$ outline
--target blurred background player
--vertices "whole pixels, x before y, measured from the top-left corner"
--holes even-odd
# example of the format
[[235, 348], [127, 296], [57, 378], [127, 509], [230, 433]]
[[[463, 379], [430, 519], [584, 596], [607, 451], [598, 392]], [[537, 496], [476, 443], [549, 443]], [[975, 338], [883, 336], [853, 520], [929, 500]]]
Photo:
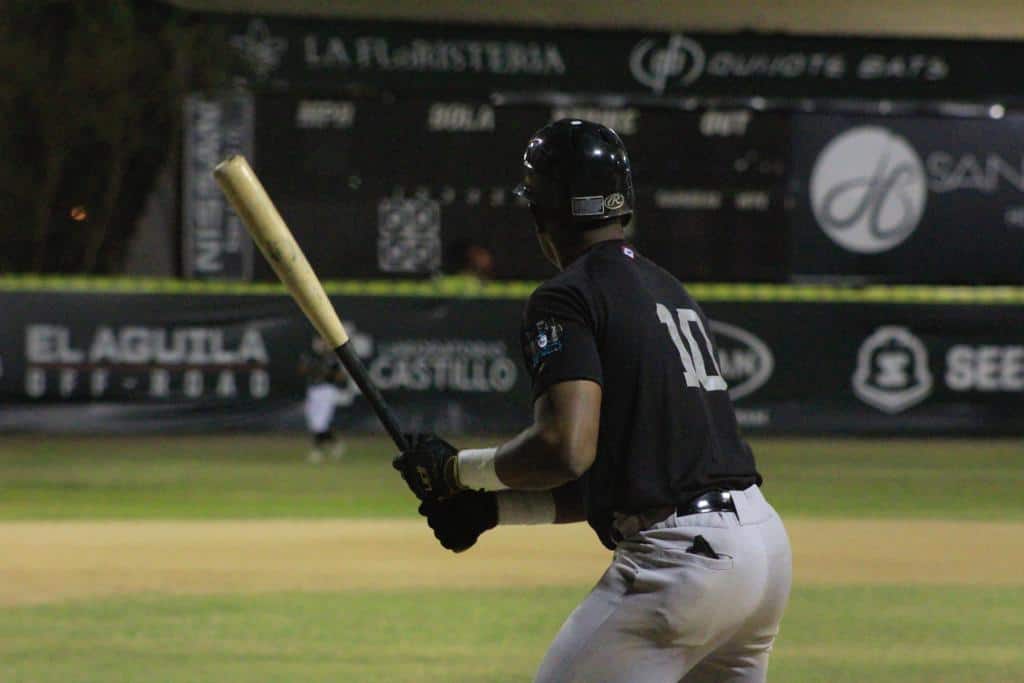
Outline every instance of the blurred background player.
[[299, 373], [306, 378], [307, 384], [304, 411], [307, 428], [312, 436], [313, 444], [306, 458], [312, 464], [321, 464], [327, 456], [333, 460], [338, 460], [344, 455], [346, 447], [343, 441], [335, 435], [331, 425], [339, 398], [338, 383], [343, 382], [347, 379], [347, 375], [334, 354], [319, 336], [314, 336], [312, 344], [312, 353], [304, 353], [299, 359]]
[[437, 281], [446, 287], [455, 288], [465, 291], [478, 291], [484, 284], [495, 280], [495, 261], [493, 253], [485, 246], [465, 240], [459, 240], [453, 244], [449, 250], [446, 258], [448, 265], [444, 273]]
[[471, 244], [465, 249], [464, 256], [464, 264], [461, 273], [467, 275], [477, 278], [480, 282], [486, 282], [494, 279], [494, 257], [490, 250], [483, 246], [475, 244]]

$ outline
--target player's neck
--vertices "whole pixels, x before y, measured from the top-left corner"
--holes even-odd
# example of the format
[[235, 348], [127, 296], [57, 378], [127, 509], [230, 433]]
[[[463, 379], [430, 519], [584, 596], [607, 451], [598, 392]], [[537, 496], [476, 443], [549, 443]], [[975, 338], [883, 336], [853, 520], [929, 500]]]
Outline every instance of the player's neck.
[[624, 228], [618, 224], [613, 224], [583, 232], [571, 243], [560, 244], [558, 249], [561, 265], [563, 269], [596, 244], [607, 241], [625, 239]]

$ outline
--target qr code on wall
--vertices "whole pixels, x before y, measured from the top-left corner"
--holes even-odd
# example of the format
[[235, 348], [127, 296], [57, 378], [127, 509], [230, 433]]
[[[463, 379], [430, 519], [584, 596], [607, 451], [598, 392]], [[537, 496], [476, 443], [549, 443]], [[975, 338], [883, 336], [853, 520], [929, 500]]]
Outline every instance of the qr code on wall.
[[441, 230], [440, 207], [437, 201], [426, 199], [403, 199], [389, 198], [381, 201], [378, 206], [378, 266], [384, 272], [407, 273], [433, 273], [439, 271], [441, 264]]

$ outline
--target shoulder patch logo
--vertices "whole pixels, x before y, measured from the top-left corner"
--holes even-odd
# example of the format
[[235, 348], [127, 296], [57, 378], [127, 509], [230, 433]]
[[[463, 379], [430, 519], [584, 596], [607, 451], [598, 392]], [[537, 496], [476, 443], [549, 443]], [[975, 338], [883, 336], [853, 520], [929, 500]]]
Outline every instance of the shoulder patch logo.
[[545, 359], [555, 353], [559, 352], [562, 348], [562, 326], [553, 319], [547, 319], [536, 322], [532, 330], [528, 330], [526, 340], [531, 368], [535, 372]]

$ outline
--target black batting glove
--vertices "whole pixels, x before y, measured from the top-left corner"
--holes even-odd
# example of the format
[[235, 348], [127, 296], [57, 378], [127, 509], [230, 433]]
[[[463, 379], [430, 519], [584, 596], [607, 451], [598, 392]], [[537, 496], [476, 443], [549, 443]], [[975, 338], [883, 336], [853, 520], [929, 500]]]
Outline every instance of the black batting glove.
[[412, 492], [423, 502], [443, 500], [464, 489], [456, 480], [455, 469], [457, 449], [433, 433], [407, 435], [408, 449], [393, 459], [393, 467], [399, 471]]
[[443, 547], [456, 553], [461, 553], [474, 545], [482, 533], [496, 526], [498, 521], [497, 500], [496, 494], [492, 492], [473, 491], [465, 490], [446, 500], [422, 503], [419, 509], [420, 514], [425, 516], [435, 536]]

